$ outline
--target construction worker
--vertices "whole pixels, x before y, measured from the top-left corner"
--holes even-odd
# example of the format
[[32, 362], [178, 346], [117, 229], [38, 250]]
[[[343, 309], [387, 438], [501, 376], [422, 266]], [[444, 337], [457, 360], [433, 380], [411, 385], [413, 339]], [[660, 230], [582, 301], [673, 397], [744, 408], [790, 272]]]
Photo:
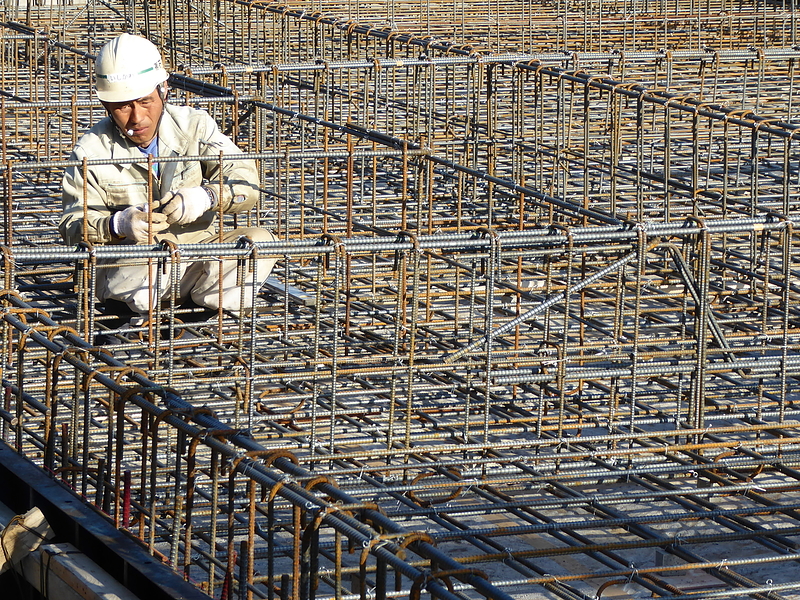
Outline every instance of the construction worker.
[[[152, 244], [167, 240], [180, 244], [220, 242], [218, 213], [233, 214], [250, 210], [259, 199], [259, 177], [253, 160], [221, 160], [220, 155], [242, 154], [232, 140], [222, 133], [207, 111], [167, 104], [167, 77], [158, 48], [143, 37], [123, 33], [103, 46], [96, 59], [95, 92], [109, 114], [81, 137], [70, 158], [74, 161], [108, 159], [107, 163], [86, 165], [66, 168], [63, 180], [61, 235], [68, 244]], [[197, 306], [239, 313], [252, 307], [253, 286], [260, 288], [274, 265], [274, 258], [257, 259], [255, 268], [247, 271], [244, 284], [235, 260], [181, 261], [179, 272], [172, 274], [171, 261], [157, 268], [143, 260], [107, 260], [97, 269], [96, 292], [99, 301], [115, 300], [123, 302], [136, 314], [130, 323], [143, 323], [155, 304], [168, 298], [172, 287], [170, 275], [178, 277], [178, 302], [194, 302]], [[255, 242], [274, 240], [270, 231], [249, 226], [225, 232], [221, 241], [234, 242], [243, 238]], [[142, 158], [177, 157], [177, 161], [153, 163], [151, 173]]]

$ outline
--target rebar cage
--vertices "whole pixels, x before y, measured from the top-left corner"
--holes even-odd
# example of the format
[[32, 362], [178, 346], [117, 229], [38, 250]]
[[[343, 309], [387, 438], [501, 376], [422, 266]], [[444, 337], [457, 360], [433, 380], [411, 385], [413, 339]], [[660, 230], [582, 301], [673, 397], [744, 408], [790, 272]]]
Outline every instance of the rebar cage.
[[[399, 598], [800, 597], [798, 470], [798, 194], [796, 9], [781, 3], [490, 3], [488, 10], [466, 3], [283, 4], [259, 2], [90, 3], [4, 5], [1, 106], [4, 177], [3, 439], [68, 485], [213, 598]], [[262, 202], [248, 214], [221, 219], [220, 226], [263, 226], [276, 232], [276, 242], [65, 247], [58, 236], [61, 177], [78, 136], [106, 114], [90, 94], [94, 55], [103, 43], [123, 30], [142, 33], [158, 44], [171, 68], [171, 102], [205, 108], [259, 167]], [[243, 284], [264, 255], [279, 260], [249, 315], [181, 306], [174, 293], [138, 328], [94, 301], [99, 271], [127, 259], [151, 265], [152, 284], [197, 260], [235, 260]]]

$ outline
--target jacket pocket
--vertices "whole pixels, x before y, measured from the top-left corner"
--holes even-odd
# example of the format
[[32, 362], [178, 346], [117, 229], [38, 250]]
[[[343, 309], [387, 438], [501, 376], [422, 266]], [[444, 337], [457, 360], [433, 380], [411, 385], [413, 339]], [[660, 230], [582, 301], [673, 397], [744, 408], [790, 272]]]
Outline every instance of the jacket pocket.
[[134, 206], [148, 203], [148, 188], [146, 182], [116, 182], [114, 183], [108, 183], [106, 187], [107, 197], [107, 203], [109, 207], [118, 207], [123, 208], [129, 206]]
[[181, 164], [176, 171], [173, 181], [169, 185], [170, 189], [175, 190], [179, 188], [200, 186], [203, 182], [203, 175], [200, 163], [196, 161]]

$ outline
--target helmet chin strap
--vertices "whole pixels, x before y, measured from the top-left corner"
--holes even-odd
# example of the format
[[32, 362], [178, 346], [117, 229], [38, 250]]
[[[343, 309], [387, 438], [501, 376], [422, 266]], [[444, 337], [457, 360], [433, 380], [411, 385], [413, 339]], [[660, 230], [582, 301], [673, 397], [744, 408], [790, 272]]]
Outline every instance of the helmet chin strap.
[[162, 109], [160, 114], [155, 128], [156, 136], [158, 136], [159, 127], [164, 114], [167, 100], [168, 92], [168, 87], [165, 81], [157, 86], [157, 91], [160, 98], [162, 102]]

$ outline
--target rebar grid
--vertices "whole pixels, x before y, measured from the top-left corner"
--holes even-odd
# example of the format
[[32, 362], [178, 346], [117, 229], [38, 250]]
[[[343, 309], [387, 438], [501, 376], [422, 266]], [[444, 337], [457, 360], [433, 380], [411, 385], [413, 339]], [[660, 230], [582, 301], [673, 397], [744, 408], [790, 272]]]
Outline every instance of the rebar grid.
[[421, 0], [417, 2], [382, 2], [346, 4], [317, 0], [295, 3], [300, 8], [336, 15], [346, 23], [354, 22], [403, 31], [410, 29], [424, 36], [447, 39], [476, 46], [482, 52], [521, 52], [605, 50], [699, 49], [709, 45], [725, 48], [755, 46], [791, 46], [797, 34], [796, 14], [792, 3], [704, 2], [667, 1], [652, 3], [620, 2], [502, 2], [495, 0], [478, 5], [468, 2], [443, 2], [435, 0]]
[[[465, 564], [492, 569], [492, 584], [512, 592], [539, 583], [561, 590], [563, 576], [581, 583], [587, 595], [598, 576], [605, 584], [627, 576], [650, 588], [667, 585], [660, 578], [687, 569], [651, 554], [643, 566], [658, 574], [656, 583], [638, 575], [642, 547], [669, 553], [678, 545], [680, 560], [725, 567], [739, 576], [770, 561], [750, 547], [741, 559], [692, 552], [693, 545], [749, 540], [774, 548], [773, 536], [794, 536], [792, 490], [796, 490], [796, 361], [792, 354], [791, 285], [778, 295], [756, 283], [745, 293], [754, 303], [742, 305], [742, 282], [693, 271], [719, 261], [713, 247], [721, 248], [731, 273], [741, 268], [734, 253], [713, 240], [762, 235], [788, 243], [791, 223], [740, 223], [738, 232], [729, 220], [646, 232], [607, 227], [604, 247], [598, 245], [599, 228], [483, 235], [443, 234], [412, 239], [356, 238], [325, 245], [277, 242], [264, 249], [305, 271], [314, 306], [262, 305], [249, 322], [225, 323], [227, 335], [208, 322], [181, 328], [194, 337], [175, 336], [159, 343], [133, 340], [111, 348], [126, 360], [109, 373], [147, 372], [155, 395], [167, 384], [196, 409], [183, 407], [181, 414], [196, 420], [211, 414], [221, 435], [243, 431], [265, 456], [288, 454], [307, 469], [299, 482], [331, 478], [352, 505], [375, 502], [408, 533], [421, 530], [446, 547], [454, 543]], [[61, 474], [74, 472], [74, 486], [118, 516], [120, 495], [109, 492], [124, 470], [131, 471], [133, 514], [148, 507], [166, 521], [193, 492], [211, 503], [215, 487], [228, 488], [227, 476], [203, 486], [189, 472], [188, 446], [168, 432], [153, 441], [133, 434], [154, 429], [136, 412], [128, 414], [128, 435], [116, 434], [107, 407], [117, 399], [99, 379], [104, 370], [88, 364], [77, 379], [61, 364], [74, 351], [87, 363], [109, 361], [103, 349], [61, 349], [10, 351], [3, 363], [26, 367], [6, 388], [42, 413], [18, 404], [7, 435]], [[759, 528], [747, 518], [765, 510], [726, 500], [702, 501], [712, 485], [734, 486], [733, 499], [765, 493], [790, 520]], [[201, 556], [210, 531], [225, 532], [231, 509], [216, 509], [198, 498], [186, 518], [199, 521], [195, 547]], [[586, 552], [586, 545], [611, 556], [577, 574], [565, 564], [555, 573], [535, 560]], [[168, 524], [151, 535], [143, 524], [139, 534], [176, 563], [186, 565], [186, 556], [167, 546], [177, 530]], [[69, 260], [69, 251], [18, 250], [13, 253], [15, 263]], [[7, 319], [38, 320], [45, 298], [31, 298], [29, 307], [16, 302]], [[255, 553], [253, 563], [299, 551], [288, 539]], [[25, 340], [60, 327], [46, 323], [6, 339], [12, 350]], [[706, 530], [688, 535], [662, 526], [696, 521], [702, 507]], [[531, 543], [544, 533], [579, 549], [553, 551]], [[334, 557], [324, 576], [361, 571]], [[619, 493], [612, 483], [623, 479], [643, 498], [624, 510], [632, 492]], [[615, 524], [633, 527], [632, 537], [608, 541]], [[118, 461], [117, 475], [98, 485], [89, 474], [111, 472], [112, 457]], [[73, 257], [92, 262], [116, 250], [99, 248]], [[699, 281], [705, 280], [706, 301], [696, 304], [692, 298]], [[564, 516], [563, 497], [585, 498]], [[522, 277], [545, 282], [545, 288], [524, 285], [517, 273], [522, 262]], [[278, 560], [270, 572], [273, 582], [290, 564]], [[321, 541], [320, 554], [330, 558], [338, 544]], [[591, 491], [598, 480], [612, 486], [606, 496]], [[593, 525], [582, 514], [588, 506], [601, 521]], [[518, 573], [496, 571], [511, 558]], [[31, 380], [32, 368], [42, 364], [45, 376]], [[174, 490], [170, 479], [198, 488]], [[686, 497], [698, 493], [700, 502], [693, 510]], [[726, 524], [708, 529], [712, 514]], [[365, 272], [374, 294], [360, 287]], [[259, 547], [258, 535], [245, 538], [250, 547]], [[155, 251], [154, 258], [169, 261], [170, 253]], [[235, 567], [219, 565], [218, 579]], [[248, 502], [233, 510], [250, 515]], [[67, 398], [84, 398], [83, 409]], [[219, 511], [219, 525], [206, 522]], [[164, 468], [172, 477], [152, 477]], [[467, 551], [464, 542], [482, 540]], [[576, 281], [562, 278], [573, 269]]]
[[[797, 152], [792, 142], [797, 126], [719, 105], [559, 69], [524, 63], [514, 66], [523, 77], [511, 79], [533, 89], [532, 97], [543, 99], [533, 120], [515, 116], [509, 127], [498, 124], [484, 142], [465, 141], [438, 149], [435, 143], [422, 145], [351, 124], [340, 125], [272, 103], [253, 101], [256, 139], [268, 122], [289, 130], [286, 139], [301, 138], [299, 147], [289, 143], [285, 149], [248, 154], [259, 160], [266, 179], [265, 200], [248, 222], [275, 224], [282, 235], [333, 234], [454, 231], [483, 227], [525, 229], [525, 222], [558, 222], [563, 226], [592, 223], [679, 221], [688, 218], [793, 214], [797, 183]], [[6, 244], [30, 243], [30, 233], [57, 220], [57, 174], [68, 162], [34, 162], [30, 153], [6, 159], [5, 181], [8, 186]], [[304, 142], [325, 135], [323, 146]], [[492, 117], [492, 109], [479, 116]], [[183, 86], [195, 81], [183, 78]], [[23, 104], [13, 106], [23, 113]]]
[[[428, 201], [432, 192], [446, 215], [461, 215], [463, 196], [481, 197], [484, 189], [465, 190], [456, 177], [436, 190], [429, 190], [430, 173], [409, 171], [414, 151], [433, 152], [438, 164], [456, 163], [479, 181], [475, 174], [522, 182], [553, 197], [572, 199], [573, 204], [594, 205], [609, 218], [684, 219], [699, 195], [712, 202], [723, 217], [734, 210], [746, 213], [765, 209], [785, 214], [791, 209], [794, 124], [752, 112], [768, 102], [759, 85], [743, 109], [728, 107], [724, 93], [717, 101], [643, 86], [534, 62], [505, 59], [486, 63], [468, 59], [456, 64], [436, 61], [353, 63], [275, 67], [249, 75], [277, 92], [268, 97], [241, 96], [235, 90], [251, 88], [257, 81], [236, 80], [231, 88], [201, 83], [193, 78], [173, 77], [174, 88], [183, 89], [181, 99], [208, 107], [241, 143], [255, 150], [273, 150], [277, 153], [262, 159], [264, 180], [276, 182], [262, 210], [289, 218], [289, 203], [302, 202], [312, 212], [328, 211], [329, 191], [340, 191], [356, 208], [367, 203], [376, 219], [379, 212], [398, 214], [392, 199]], [[75, 103], [41, 131], [43, 103], [6, 103], [4, 117], [18, 135], [6, 141], [8, 152], [27, 162], [64, 153], [63, 133], [91, 123], [99, 111], [82, 116], [91, 104]], [[452, 227], [448, 218], [422, 214], [414, 228], [422, 232]], [[22, 191], [26, 182], [38, 189], [55, 178], [30, 178], [15, 185], [14, 161], [7, 162], [6, 179]], [[479, 225], [497, 226], [491, 200]], [[48, 211], [37, 204], [31, 211], [34, 225]], [[347, 171], [346, 182], [332, 182], [329, 172]], [[306, 223], [280, 223], [292, 234], [298, 225], [302, 236]], [[217, 95], [217, 101], [196, 99], [196, 93]], [[394, 161], [390, 152], [376, 148], [388, 144], [395, 148]], [[420, 82], [409, 95], [408, 79]], [[786, 115], [791, 118], [793, 105], [791, 92]], [[389, 164], [397, 165], [399, 172], [392, 177]], [[231, 69], [228, 80], [244, 70]], [[755, 159], [764, 172], [749, 166]], [[327, 196], [322, 208], [317, 198]]]
[[[200, 56], [211, 62], [255, 62], [266, 52], [277, 62], [318, 57], [324, 60], [336, 60], [351, 52], [374, 51], [372, 43], [356, 44], [352, 40], [361, 35], [378, 40], [413, 38], [415, 45], [426, 47], [442, 42], [473, 48], [483, 53], [574, 51], [700, 50], [704, 48], [789, 47], [798, 43], [797, 9], [790, 2], [708, 1], [665, 0], [655, 3], [617, 2], [490, 2], [482, 4], [428, 0], [417, 2], [347, 3], [300, 1], [292, 3], [245, 1], [223, 3], [195, 2], [182, 6], [169, 3], [115, 6], [89, 1], [70, 10], [52, 2], [35, 8], [29, 3], [10, 3], [3, 6], [5, 18], [37, 27], [43, 26], [60, 33], [75, 32], [86, 41], [106, 26], [108, 16], [132, 29], [140, 29], [172, 46], [173, 56]], [[268, 36], [278, 42], [264, 49], [255, 40]], [[84, 22], [89, 29], [78, 29]]]
[[[478, 54], [467, 38], [439, 40], [420, 29], [407, 33], [376, 25], [353, 4], [346, 17], [275, 4], [211, 3], [105, 6], [92, 3], [69, 10], [31, 9], [27, 26], [4, 27], [3, 140], [5, 206], [2, 437], [68, 483], [214, 597], [348, 598], [389, 597], [595, 598], [609, 596], [798, 597], [797, 468], [796, 182], [794, 50], [766, 48], [792, 38], [794, 9], [784, 6], [736, 7], [748, 35], [716, 34], [721, 18], [677, 3], [658, 7], [668, 16], [648, 20], [635, 11], [615, 22], [612, 5], [596, 25], [593, 5], [561, 32], [513, 49], [568, 52], [534, 56]], [[280, 257], [275, 283], [261, 294], [252, 316], [201, 315], [168, 301], [137, 331], [93, 305], [95, 271], [119, 249], [55, 246], [60, 173], [77, 134], [103, 115], [84, 82], [92, 77], [91, 55], [116, 32], [100, 26], [109, 8], [161, 43], [174, 69], [174, 101], [205, 106], [260, 166], [264, 198], [247, 219], [281, 234], [274, 244], [196, 248], [141, 247], [125, 253], [157, 267], [208, 255], [239, 259], [242, 278], [259, 252]], [[488, 48], [519, 41], [497, 19]], [[465, 6], [427, 4], [425, 16], [452, 15]], [[687, 20], [673, 31], [669, 11]], [[659, 52], [675, 44], [692, 52]]]

